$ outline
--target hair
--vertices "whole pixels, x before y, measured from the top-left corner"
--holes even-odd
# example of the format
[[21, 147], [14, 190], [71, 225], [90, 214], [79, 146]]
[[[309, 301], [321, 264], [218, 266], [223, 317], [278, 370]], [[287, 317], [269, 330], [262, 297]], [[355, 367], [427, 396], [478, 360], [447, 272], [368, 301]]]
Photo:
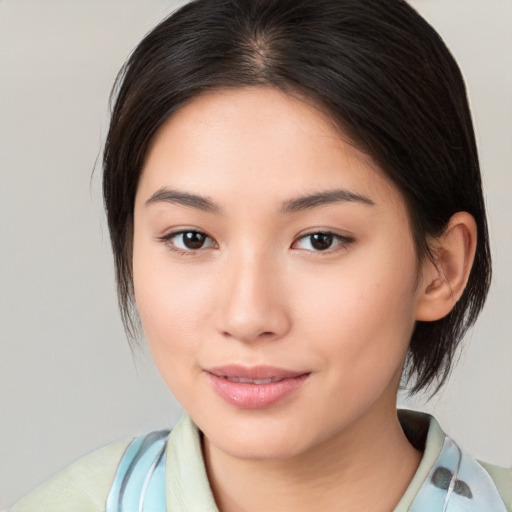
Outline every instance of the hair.
[[464, 294], [445, 318], [432, 322], [416, 322], [403, 372], [412, 394], [434, 386], [436, 393], [449, 375], [458, 344], [483, 307], [491, 279], [491, 263], [485, 210], [476, 145], [464, 82], [458, 66], [437, 32], [403, 0], [195, 0], [183, 6], [148, 33], [134, 50], [118, 76], [111, 97], [115, 98], [103, 158], [103, 191], [115, 263], [119, 303], [124, 326], [131, 342], [136, 338], [139, 320], [134, 301], [132, 267], [133, 217], [135, 195], [149, 145], [162, 124], [182, 106], [204, 92], [216, 88], [260, 86], [271, 87], [302, 97], [321, 107], [355, 146], [370, 156], [401, 193], [408, 210], [412, 234], [419, 261], [428, 256], [435, 261], [427, 240], [442, 234], [454, 212], [467, 211], [477, 223], [477, 251]]

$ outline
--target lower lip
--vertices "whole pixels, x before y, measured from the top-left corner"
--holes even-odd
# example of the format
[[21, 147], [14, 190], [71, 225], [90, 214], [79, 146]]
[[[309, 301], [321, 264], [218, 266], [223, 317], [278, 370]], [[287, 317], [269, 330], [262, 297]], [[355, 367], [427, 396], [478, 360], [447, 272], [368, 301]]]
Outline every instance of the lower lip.
[[209, 373], [207, 374], [214, 389], [225, 401], [234, 406], [241, 409], [261, 409], [270, 407], [280, 402], [302, 386], [310, 374], [304, 374], [296, 377], [286, 378], [279, 381], [266, 384], [255, 384], [234, 382], [222, 377]]

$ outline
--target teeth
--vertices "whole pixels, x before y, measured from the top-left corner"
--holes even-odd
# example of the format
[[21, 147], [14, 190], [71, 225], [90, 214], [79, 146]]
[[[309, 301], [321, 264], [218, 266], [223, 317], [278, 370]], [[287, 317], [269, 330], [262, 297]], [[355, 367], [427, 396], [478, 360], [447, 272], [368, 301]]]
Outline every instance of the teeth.
[[228, 380], [233, 382], [260, 385], [267, 384], [279, 381], [282, 379], [274, 378], [276, 379], [271, 378], [263, 379], [251, 379], [240, 377], [224, 377]]
[[276, 382], [271, 379], [258, 379], [253, 381], [255, 385], [256, 384], [267, 384], [273, 382]]

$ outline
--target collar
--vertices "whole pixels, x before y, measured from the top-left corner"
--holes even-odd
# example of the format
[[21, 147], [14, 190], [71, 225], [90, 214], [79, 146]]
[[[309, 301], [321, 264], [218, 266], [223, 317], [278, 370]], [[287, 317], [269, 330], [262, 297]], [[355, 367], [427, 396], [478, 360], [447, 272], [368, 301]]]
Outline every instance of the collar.
[[[507, 512], [504, 504], [490, 476], [476, 460], [464, 454], [453, 440], [446, 435], [433, 417], [427, 414], [406, 410], [399, 410], [398, 414], [404, 432], [413, 446], [423, 451], [423, 456], [417, 470], [406, 491], [393, 512], [479, 512], [483, 510], [495, 512]], [[189, 416], [185, 414], [170, 435], [166, 452], [166, 510], [185, 510], [189, 512], [218, 512], [208, 480], [201, 447], [200, 432]]]
[[407, 410], [399, 410], [398, 414], [404, 432], [413, 446], [424, 451], [420, 464], [405, 493], [393, 512], [480, 512], [484, 510], [491, 512], [507, 512], [505, 505], [491, 477], [476, 460], [463, 453], [455, 441], [445, 434], [435, 419], [430, 415]]

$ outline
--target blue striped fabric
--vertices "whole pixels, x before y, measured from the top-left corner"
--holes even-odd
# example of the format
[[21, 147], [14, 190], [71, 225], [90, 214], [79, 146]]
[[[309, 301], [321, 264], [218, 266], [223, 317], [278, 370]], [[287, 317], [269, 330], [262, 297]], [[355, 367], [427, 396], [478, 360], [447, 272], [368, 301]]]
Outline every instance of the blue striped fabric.
[[165, 454], [167, 441], [170, 431], [162, 430], [135, 438], [127, 448], [119, 464], [112, 487], [108, 496], [106, 506], [106, 512], [165, 512]]
[[423, 484], [408, 511], [411, 512], [507, 512], [505, 505], [492, 479], [482, 466], [474, 459], [463, 453], [458, 446], [450, 437], [446, 436], [442, 449], [427, 478]]

